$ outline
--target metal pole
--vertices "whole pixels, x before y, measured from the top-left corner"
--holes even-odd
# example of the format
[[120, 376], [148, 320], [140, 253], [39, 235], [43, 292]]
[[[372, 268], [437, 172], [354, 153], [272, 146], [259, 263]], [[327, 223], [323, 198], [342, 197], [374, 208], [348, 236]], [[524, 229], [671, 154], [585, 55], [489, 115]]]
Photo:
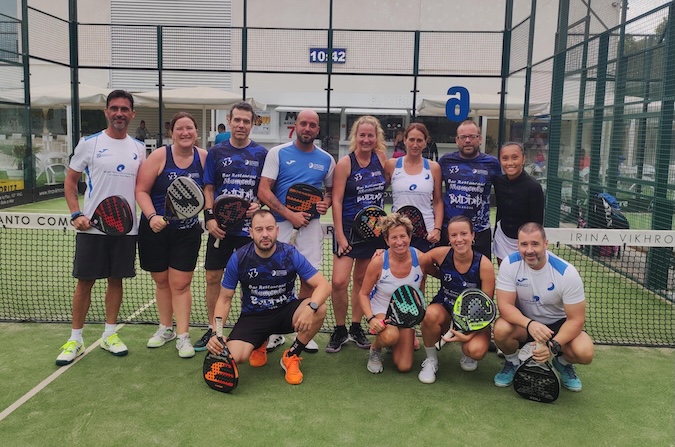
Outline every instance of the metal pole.
[[419, 58], [420, 48], [421, 30], [416, 30], [414, 36], [414, 45], [413, 80], [413, 89], [411, 92], [413, 93], [412, 104], [411, 111], [412, 109], [412, 119], [414, 120], [416, 116], [416, 99], [418, 91], [417, 84], [418, 80], [419, 68]]
[[26, 138], [26, 148], [23, 161], [22, 162], [24, 178], [24, 192], [29, 190], [32, 192], [35, 186], [36, 181], [35, 176], [35, 162], [32, 149], [32, 131], [30, 85], [29, 47], [28, 24], [28, 9], [27, 0], [23, 0], [21, 5], [22, 9], [21, 34], [22, 56], [24, 87], [24, 101], [25, 105], [24, 110], [24, 126]]
[[512, 27], [513, 5], [513, 0], [507, 0], [505, 11], [505, 20], [502, 47], [501, 81], [500, 96], [499, 119], [498, 141], [497, 148], [501, 147], [505, 139], [505, 113], [507, 88], [510, 66], [511, 39]]
[[[327, 85], [326, 92], [327, 98], [326, 105], [327, 103], [326, 141], [331, 142], [330, 125], [330, 115], [331, 97], [332, 85], [331, 87], [333, 62], [332, 58], [333, 50], [333, 0], [329, 0], [329, 19], [327, 41], [327, 50], [328, 54], [327, 63]], [[324, 149], [324, 150], [328, 151], [328, 143]]]
[[157, 58], [158, 80], [158, 110], [159, 128], [157, 140], [159, 148], [164, 144], [164, 134], [163, 105], [163, 29], [161, 25], [157, 25]]
[[242, 86], [240, 87], [242, 90], [242, 100], [246, 100], [246, 92], [247, 86], [246, 82], [247, 64], [247, 0], [243, 0], [243, 11], [242, 34]]
[[532, 0], [529, 20], [528, 43], [527, 66], [525, 76], [525, 90], [524, 97], [523, 120], [523, 143], [528, 141], [530, 133], [528, 116], [529, 118], [529, 106], [531, 94], [532, 71], [533, 49], [533, 45], [536, 20], [536, 6], [537, 0]]
[[73, 151], [79, 141], [81, 134], [80, 101], [79, 100], [79, 52], [77, 0], [69, 0], [69, 29], [70, 51], [70, 66], [71, 88], [71, 96], [72, 130], [71, 139]]

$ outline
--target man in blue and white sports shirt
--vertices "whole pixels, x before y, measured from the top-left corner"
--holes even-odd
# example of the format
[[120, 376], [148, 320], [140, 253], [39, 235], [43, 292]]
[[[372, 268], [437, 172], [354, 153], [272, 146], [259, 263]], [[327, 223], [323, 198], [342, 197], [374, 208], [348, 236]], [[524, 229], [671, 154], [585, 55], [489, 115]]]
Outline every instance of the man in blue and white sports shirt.
[[496, 294], [500, 317], [494, 325], [494, 341], [506, 356], [503, 368], [494, 378], [495, 386], [506, 387], [512, 383], [516, 369], [519, 365], [518, 348], [535, 341], [539, 346], [531, 352], [536, 361], [543, 362], [553, 355], [553, 365], [560, 372], [563, 384], [570, 391], [581, 391], [582, 385], [572, 364], [590, 364], [594, 355], [594, 348], [591, 338], [583, 330], [586, 306], [583, 284], [580, 275], [572, 265], [548, 251], [545, 230], [540, 224], [531, 222], [523, 225], [518, 232], [518, 252], [513, 253], [501, 262], [496, 288]]
[[[302, 383], [303, 375], [300, 369], [301, 353], [307, 344], [322, 326], [326, 311], [325, 303], [331, 292], [331, 287], [326, 278], [303, 257], [294, 246], [277, 241], [279, 228], [272, 214], [264, 209], [255, 212], [251, 220], [251, 237], [253, 241], [236, 251], [228, 262], [222, 282], [222, 288], [216, 304], [215, 315], [227, 320], [237, 284], [241, 285], [241, 314], [226, 342], [235, 362], [241, 363], [250, 358], [254, 349], [264, 344], [271, 332], [283, 333], [297, 331], [296, 341], [282, 355], [280, 363], [285, 372], [286, 382], [294, 385]], [[313, 293], [306, 300], [298, 299], [294, 289], [297, 276], [313, 287]], [[222, 346], [215, 335], [208, 341], [207, 348], [216, 355], [222, 351]]]
[[[336, 163], [331, 155], [313, 144], [320, 131], [318, 114], [312, 110], [303, 110], [298, 114], [295, 125], [296, 140], [277, 146], [270, 150], [265, 161], [258, 193], [260, 200], [271, 209], [279, 226], [279, 240], [288, 243], [294, 227], [299, 229], [297, 240], [298, 249], [316, 269], [321, 269], [322, 261], [323, 231], [318, 217], [307, 219], [307, 213], [290, 211], [285, 205], [285, 200], [288, 189], [293, 185], [299, 183], [309, 184], [320, 189], [325, 186], [325, 199], [317, 203], [316, 208], [320, 215], [324, 215], [332, 204], [333, 175]], [[313, 289], [303, 281], [298, 295], [301, 299], [309, 296]], [[268, 349], [273, 349], [284, 342], [284, 337], [272, 336]], [[318, 346], [312, 339], [307, 348], [307, 352], [318, 352]]]

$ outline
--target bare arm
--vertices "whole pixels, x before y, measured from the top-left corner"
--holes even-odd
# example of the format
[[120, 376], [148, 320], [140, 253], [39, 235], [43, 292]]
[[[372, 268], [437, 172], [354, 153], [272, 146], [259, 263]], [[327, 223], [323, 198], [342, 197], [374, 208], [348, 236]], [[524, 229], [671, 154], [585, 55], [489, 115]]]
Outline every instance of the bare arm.
[[442, 234], [442, 226], [444, 215], [444, 207], [442, 195], [442, 175], [440, 165], [436, 162], [431, 162], [430, 165], [434, 182], [433, 199], [432, 204], [434, 216], [434, 228], [426, 239], [430, 242], [435, 243], [440, 241]]
[[350, 165], [350, 160], [348, 155], [339, 161], [336, 166], [333, 182], [333, 219], [335, 235], [338, 246], [343, 253], [348, 246], [348, 242], [343, 230], [343, 223], [342, 216], [344, 195], [347, 179], [349, 175]]
[[493, 265], [490, 261], [486, 256], [482, 256], [480, 265], [480, 269], [481, 289], [488, 297], [493, 298], [495, 290], [495, 273]]
[[272, 191], [276, 180], [266, 177], [262, 177], [259, 185], [258, 194], [259, 199], [273, 211], [280, 215], [291, 223], [295, 229], [308, 225], [306, 218], [310, 217], [309, 213], [293, 212], [283, 205]]
[[[69, 168], [64, 181], [64, 196], [71, 214], [81, 210], [78, 199], [78, 183], [81, 178], [82, 173]], [[73, 226], [80, 231], [84, 231], [90, 228], [89, 219], [90, 221], [91, 216], [84, 216], [84, 215], [77, 218], [72, 221]]]
[[[157, 212], [152, 202], [150, 195], [151, 190], [158, 176], [165, 166], [166, 150], [157, 150], [152, 152], [148, 158], [140, 167], [137, 175], [135, 192], [136, 196], [136, 200], [146, 218]], [[168, 223], [158, 215], [158, 218], [149, 219], [151, 229], [155, 232], [161, 231]]]

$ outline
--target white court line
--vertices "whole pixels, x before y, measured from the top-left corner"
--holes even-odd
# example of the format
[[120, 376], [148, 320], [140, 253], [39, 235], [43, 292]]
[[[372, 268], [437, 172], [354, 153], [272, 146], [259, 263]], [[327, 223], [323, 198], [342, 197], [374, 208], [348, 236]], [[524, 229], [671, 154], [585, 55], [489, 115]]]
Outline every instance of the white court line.
[[[75, 359], [73, 363], [61, 367], [29, 391], [0, 413], [0, 422], [8, 416], [35, 395], [51, 383], [86, 356], [89, 353], [95, 349], [100, 345], [100, 337], [96, 342], [91, 345], [85, 350], [84, 354]], [[115, 327], [116, 332], [125, 326], [126, 322], [130, 321], [155, 303], [155, 297], [127, 318], [124, 323], [121, 323]]]

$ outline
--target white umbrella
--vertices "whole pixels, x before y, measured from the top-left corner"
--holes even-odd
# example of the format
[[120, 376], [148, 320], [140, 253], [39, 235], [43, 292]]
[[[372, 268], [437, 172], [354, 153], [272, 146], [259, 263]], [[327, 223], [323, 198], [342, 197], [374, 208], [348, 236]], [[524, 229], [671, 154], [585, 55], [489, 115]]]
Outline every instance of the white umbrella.
[[[498, 94], [470, 94], [470, 116], [484, 116], [495, 117], [499, 116], [500, 98]], [[445, 107], [448, 100], [452, 97], [445, 95], [443, 96], [432, 96], [424, 97], [417, 108], [417, 114], [424, 116], [445, 116], [446, 112]], [[507, 95], [505, 107], [507, 118], [522, 118], [523, 102], [523, 98], [514, 98]], [[529, 110], [530, 116], [548, 113], [548, 103], [531, 103]]]

